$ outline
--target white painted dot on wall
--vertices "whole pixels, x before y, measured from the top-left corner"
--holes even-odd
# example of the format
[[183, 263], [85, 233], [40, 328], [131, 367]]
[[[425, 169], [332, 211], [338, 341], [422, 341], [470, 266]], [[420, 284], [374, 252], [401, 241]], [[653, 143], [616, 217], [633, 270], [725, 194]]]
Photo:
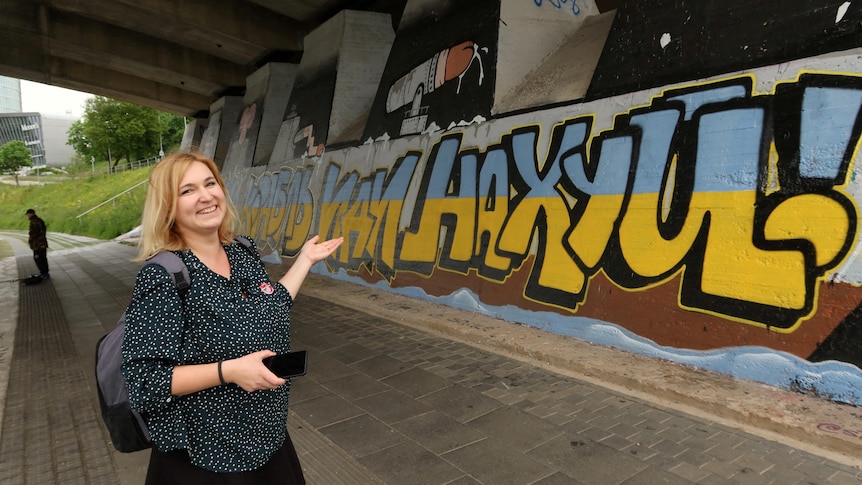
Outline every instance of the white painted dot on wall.
[[663, 49], [670, 43], [671, 39], [671, 37], [669, 33], [665, 33], [661, 36], [660, 40], [660, 44], [662, 49]]
[[852, 3], [848, 1], [839, 6], [836, 16], [835, 24], [841, 21], [849, 8], [851, 4]]

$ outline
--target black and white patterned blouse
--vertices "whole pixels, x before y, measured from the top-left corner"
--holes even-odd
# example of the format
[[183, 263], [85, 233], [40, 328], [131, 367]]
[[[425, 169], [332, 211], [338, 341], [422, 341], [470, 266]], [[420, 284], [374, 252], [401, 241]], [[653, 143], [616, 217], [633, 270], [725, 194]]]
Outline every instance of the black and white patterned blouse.
[[176, 252], [188, 267], [191, 286], [183, 302], [166, 270], [158, 265], [145, 266], [138, 274], [131, 302], [128, 308], [123, 346], [123, 372], [129, 392], [132, 407], [148, 416], [148, 424], [155, 448], [163, 452], [178, 449], [187, 449], [192, 464], [215, 472], [235, 472], [252, 470], [264, 465], [285, 440], [289, 383], [272, 390], [247, 392], [235, 384], [218, 386], [180, 397], [171, 396], [172, 369], [177, 365], [211, 363], [240, 357], [266, 348], [280, 354], [289, 351], [289, 310], [293, 303], [292, 297], [283, 285], [271, 282], [253, 244], [251, 251], [237, 242], [225, 246], [231, 270], [229, 279], [210, 270], [190, 251]]

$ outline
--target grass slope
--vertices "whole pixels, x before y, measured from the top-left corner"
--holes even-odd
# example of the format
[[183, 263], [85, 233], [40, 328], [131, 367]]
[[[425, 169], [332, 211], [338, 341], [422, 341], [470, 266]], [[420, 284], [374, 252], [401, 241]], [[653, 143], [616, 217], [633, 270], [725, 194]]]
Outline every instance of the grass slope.
[[152, 166], [138, 169], [103, 175], [83, 175], [72, 178], [56, 176], [41, 176], [42, 185], [28, 185], [0, 184], [0, 229], [28, 229], [29, 224], [24, 212], [32, 207], [46, 223], [48, 231], [87, 236], [102, 239], [111, 239], [127, 232], [139, 224], [146, 194], [146, 183], [83, 216], [78, 216], [147, 179]]

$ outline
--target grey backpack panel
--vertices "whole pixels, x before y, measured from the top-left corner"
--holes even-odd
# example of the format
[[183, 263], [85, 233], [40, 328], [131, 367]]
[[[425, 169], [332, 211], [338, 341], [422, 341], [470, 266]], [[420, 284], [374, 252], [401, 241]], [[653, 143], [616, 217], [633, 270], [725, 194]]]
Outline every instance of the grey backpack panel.
[[[123, 312], [116, 327], [98, 341], [96, 357], [96, 382], [102, 416], [114, 447], [121, 452], [132, 452], [146, 449], [152, 446], [149, 432], [146, 423], [145, 417], [130, 407], [128, 391], [121, 372], [122, 358], [122, 344], [127, 314]], [[163, 251], [148, 259], [144, 266], [155, 264], [162, 266], [172, 277], [182, 299], [190, 286], [188, 269], [179, 256], [171, 252]]]

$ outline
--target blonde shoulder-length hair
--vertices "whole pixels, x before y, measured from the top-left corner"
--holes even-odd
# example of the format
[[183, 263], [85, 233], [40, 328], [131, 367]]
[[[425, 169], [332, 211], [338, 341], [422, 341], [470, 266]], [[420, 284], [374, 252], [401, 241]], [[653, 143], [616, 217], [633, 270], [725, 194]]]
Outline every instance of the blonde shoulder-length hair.
[[179, 196], [179, 186], [184, 174], [193, 163], [198, 162], [207, 166], [224, 192], [227, 205], [224, 218], [218, 230], [219, 239], [222, 243], [229, 244], [235, 236], [235, 227], [238, 219], [217, 166], [210, 158], [194, 152], [181, 152], [169, 155], [159, 162], [151, 171], [142, 219], [142, 232], [136, 261], [142, 261], [163, 250], [182, 250], [188, 248], [175, 227], [177, 200]]

